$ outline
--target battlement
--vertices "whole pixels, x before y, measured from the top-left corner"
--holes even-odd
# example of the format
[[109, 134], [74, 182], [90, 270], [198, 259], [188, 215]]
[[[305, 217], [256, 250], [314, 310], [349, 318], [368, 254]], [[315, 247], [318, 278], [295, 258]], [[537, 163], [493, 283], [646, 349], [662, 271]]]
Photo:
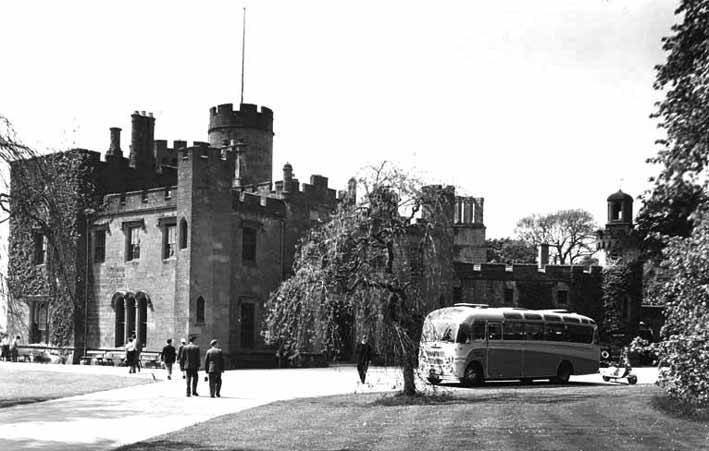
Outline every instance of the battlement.
[[168, 143], [167, 140], [154, 140], [154, 155], [158, 172], [162, 166], [177, 167], [178, 150], [187, 147], [187, 142], [182, 140], [177, 140], [173, 141], [173, 147], [168, 147]]
[[498, 264], [474, 264], [454, 262], [456, 272], [462, 279], [499, 280], [511, 281], [522, 280], [567, 280], [578, 279], [586, 277], [600, 277], [603, 269], [599, 266], [592, 266], [588, 267], [567, 265], [548, 265], [544, 268], [538, 268], [538, 266], [533, 264], [516, 264], [512, 265]]
[[320, 203], [335, 203], [337, 200], [337, 191], [328, 187], [328, 178], [317, 174], [311, 175], [309, 184], [305, 182], [301, 185], [297, 178], [293, 177], [291, 164], [287, 164], [284, 168], [284, 180], [277, 181], [274, 183], [276, 195], [296, 196], [301, 199], [306, 201]]
[[108, 194], [104, 196], [100, 213], [104, 213], [115, 214], [123, 211], [150, 210], [158, 208], [175, 208], [177, 186], [171, 186], [169, 187], [151, 188], [151, 189]]
[[280, 199], [257, 194], [238, 191], [233, 191], [233, 209], [236, 211], [241, 211], [246, 210], [260, 214], [264, 214], [274, 216], [285, 217], [286, 211], [286, 207], [284, 201]]
[[241, 104], [240, 109], [235, 111], [232, 104], [223, 104], [216, 107], [210, 108], [209, 132], [221, 128], [252, 128], [272, 132], [273, 130], [273, 111], [263, 105], [259, 110], [256, 104]]

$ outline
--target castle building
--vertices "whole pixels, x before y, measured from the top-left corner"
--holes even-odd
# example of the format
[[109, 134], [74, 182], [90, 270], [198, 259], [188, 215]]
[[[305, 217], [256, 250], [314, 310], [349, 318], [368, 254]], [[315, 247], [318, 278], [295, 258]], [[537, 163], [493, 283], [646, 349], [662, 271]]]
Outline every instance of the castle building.
[[[273, 361], [273, 350], [267, 347], [260, 333], [266, 299], [290, 273], [298, 238], [315, 222], [327, 220], [339, 202], [356, 199], [356, 182], [351, 180], [346, 190], [337, 192], [328, 185], [328, 177], [312, 175], [308, 183], [301, 183], [288, 162], [282, 168], [282, 179], [273, 182], [273, 110], [242, 103], [236, 111], [230, 103], [209, 109], [208, 142], [174, 141], [169, 148], [167, 141], [154, 139], [156, 118], [144, 112], [133, 113], [129, 155], [124, 157], [120, 128], [110, 128], [110, 144], [103, 160], [98, 152], [76, 149], [43, 157], [65, 167], [70, 193], [64, 201], [66, 220], [58, 221], [48, 211], [23, 215], [21, 209], [11, 218], [9, 271], [11, 292], [25, 304], [24, 321], [15, 327], [29, 343], [52, 343], [60, 330], [66, 329], [65, 344], [75, 348], [74, 360], [87, 350], [120, 348], [133, 334], [147, 350], [160, 350], [167, 339], [194, 336], [204, 349], [212, 338], [218, 339], [228, 357], [242, 366], [266, 365]], [[459, 197], [455, 197], [454, 237], [455, 260], [470, 263], [485, 262], [485, 228], [483, 222], [483, 198]], [[72, 276], [55, 283], [47, 236], [58, 231], [60, 222], [63, 234], [72, 237], [63, 253]], [[11, 165], [14, 190], [20, 190], [27, 163], [24, 159]], [[59, 282], [71, 293], [58, 310], [57, 296], [63, 296]], [[452, 302], [453, 293], [444, 293], [441, 302]]]

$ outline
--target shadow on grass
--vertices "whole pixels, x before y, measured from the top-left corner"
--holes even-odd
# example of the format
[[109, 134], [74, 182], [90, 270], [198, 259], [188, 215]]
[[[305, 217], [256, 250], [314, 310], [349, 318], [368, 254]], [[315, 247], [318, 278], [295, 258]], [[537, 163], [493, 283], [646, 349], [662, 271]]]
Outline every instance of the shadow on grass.
[[26, 397], [18, 399], [0, 399], [0, 408], [5, 408], [20, 405], [46, 401], [48, 400], [57, 399], [57, 397], [52, 397], [49, 396], [45, 397]]
[[663, 394], [654, 396], [651, 400], [652, 407], [671, 417], [679, 419], [683, 419], [691, 421], [704, 423], [709, 422], [709, 407], [699, 408], [682, 403], [681, 402], [670, 398]]
[[[156, 440], [158, 441], [146, 442], [140, 442], [123, 446], [114, 450], [115, 451], [170, 451], [174, 450], [179, 451], [206, 451], [216, 449], [210, 445], [202, 445], [190, 441]], [[219, 448], [218, 449], [225, 451], [256, 451], [257, 448]], [[266, 449], [264, 448], [258, 448], [259, 449]]]

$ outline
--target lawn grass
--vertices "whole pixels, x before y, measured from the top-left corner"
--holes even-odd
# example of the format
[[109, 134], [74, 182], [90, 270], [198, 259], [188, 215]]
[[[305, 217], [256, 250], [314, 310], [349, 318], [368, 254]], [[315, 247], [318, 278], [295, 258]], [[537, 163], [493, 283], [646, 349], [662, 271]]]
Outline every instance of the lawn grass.
[[76, 395], [111, 389], [144, 384], [152, 381], [145, 378], [132, 378], [114, 375], [88, 374], [65, 372], [55, 372], [43, 370], [28, 370], [26, 366], [15, 368], [6, 365], [0, 369], [0, 408], [21, 404], [25, 404]]
[[119, 448], [123, 451], [164, 450], [277, 450], [288, 449], [311, 450], [398, 450], [455, 449], [539, 450], [709, 449], [709, 423], [704, 419], [679, 418], [653, 406], [661, 392], [654, 386], [575, 386], [542, 389], [500, 390], [485, 388], [455, 391], [431, 398], [374, 394], [337, 396], [278, 402], [235, 414], [231, 414], [144, 442]]

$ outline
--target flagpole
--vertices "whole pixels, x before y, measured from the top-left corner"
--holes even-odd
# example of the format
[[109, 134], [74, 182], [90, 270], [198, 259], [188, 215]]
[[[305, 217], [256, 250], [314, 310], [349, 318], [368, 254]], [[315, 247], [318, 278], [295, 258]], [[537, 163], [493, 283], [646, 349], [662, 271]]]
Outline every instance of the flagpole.
[[240, 104], [243, 104], [244, 100], [244, 72], [245, 50], [245, 24], [246, 8], [244, 5], [243, 10], [242, 33], [242, 50], [241, 73], [241, 95]]

